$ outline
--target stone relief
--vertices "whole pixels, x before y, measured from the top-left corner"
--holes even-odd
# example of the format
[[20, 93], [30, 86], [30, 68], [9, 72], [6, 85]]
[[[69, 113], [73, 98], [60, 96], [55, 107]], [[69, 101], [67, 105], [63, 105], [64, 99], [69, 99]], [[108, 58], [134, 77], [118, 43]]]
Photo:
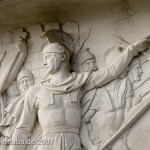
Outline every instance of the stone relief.
[[[7, 90], [7, 106], [4, 110], [5, 117], [1, 122], [0, 127], [1, 132], [5, 138], [5, 140], [10, 140], [12, 137], [12, 135], [20, 119], [21, 114], [23, 110], [24, 100], [24, 96], [27, 91], [31, 85], [32, 86], [34, 83], [34, 81], [32, 73], [28, 70], [26, 69], [24, 69], [20, 71], [17, 77], [17, 81], [18, 82], [14, 81]], [[4, 145], [6, 146], [5, 149], [8, 149], [8, 145]]]
[[9, 86], [15, 79], [25, 59], [27, 55], [27, 48], [26, 41], [25, 41], [27, 37], [27, 33], [20, 29], [20, 34], [19, 36], [15, 35], [13, 35], [15, 40], [15, 47], [12, 46], [13, 49], [14, 47], [13, 54], [10, 54], [8, 51], [4, 50], [2, 54], [1, 61], [0, 59], [1, 63], [0, 69], [1, 75], [0, 79], [1, 81], [0, 87], [1, 99], [1, 116], [1, 120], [4, 119], [4, 109], [6, 105], [6, 98], [5, 91]]
[[[43, 77], [41, 81], [37, 81], [37, 72], [27, 68], [31, 67], [26, 65], [33, 57], [29, 58], [27, 55], [27, 47], [35, 42], [32, 38], [37, 36], [33, 34], [28, 37], [25, 31], [19, 29], [19, 37], [13, 36], [17, 44], [16, 53], [13, 57], [9, 57], [7, 50], [2, 51], [0, 59], [1, 82], [0, 86], [1, 96], [1, 120], [0, 124], [1, 140], [8, 142], [0, 145], [2, 150], [27, 150], [31, 149], [36, 150], [79, 150], [83, 149], [88, 150], [133, 150], [130, 143], [128, 142], [132, 132], [132, 128], [138, 119], [148, 110], [149, 102], [147, 96], [149, 93], [149, 75], [143, 79], [144, 69], [142, 66], [149, 62], [149, 41], [150, 35], [124, 48], [115, 46], [108, 50], [106, 59], [106, 65], [99, 69], [97, 65], [96, 57], [89, 48], [85, 48], [81, 47], [80, 51], [76, 52], [74, 40], [71, 35], [59, 29], [49, 29], [49, 26], [46, 26], [46, 30], [42, 35], [40, 57], [43, 57], [44, 70], [41, 64], [34, 65], [35, 68], [42, 68]], [[19, 140], [25, 143], [29, 140], [37, 140], [34, 144], [11, 144], [7, 141], [13, 142]], [[36, 143], [40, 141], [50, 142], [48, 143]], [[136, 92], [140, 87], [142, 87], [142, 91]], [[144, 57], [144, 62], [140, 59]], [[2, 67], [7, 65], [7, 67]]]
[[[83, 123], [81, 129], [81, 139], [82, 143], [86, 143], [84, 145], [86, 149], [94, 149], [94, 145], [97, 146], [97, 149], [103, 145], [106, 141], [110, 139], [111, 136], [115, 134], [122, 124], [127, 118], [129, 112], [132, 106], [132, 101], [133, 93], [131, 81], [125, 76], [127, 76], [127, 72], [126, 70], [121, 74], [119, 75], [118, 79], [112, 81], [108, 84], [98, 89], [97, 90], [95, 96], [92, 101], [91, 105], [87, 113], [83, 119]], [[109, 57], [109, 62], [106, 58], [107, 62], [106, 63], [107, 65], [111, 63], [114, 53], [115, 53], [116, 57], [119, 53], [120, 52], [121, 53], [118, 48], [116, 49], [112, 49], [111, 53], [109, 53], [107, 57]], [[120, 148], [125, 149], [125, 141], [121, 141], [124, 139], [122, 138], [119, 143], [120, 147]], [[87, 129], [84, 128], [88, 128], [90, 134], [85, 134], [87, 133]], [[89, 137], [85, 138], [86, 135], [88, 136], [89, 135]], [[110, 146], [109, 149], [111, 149], [112, 148]], [[117, 147], [113, 148], [112, 149], [117, 149], [115, 148]], [[86, 126], [90, 126], [89, 128]], [[91, 145], [89, 144], [92, 143]]]

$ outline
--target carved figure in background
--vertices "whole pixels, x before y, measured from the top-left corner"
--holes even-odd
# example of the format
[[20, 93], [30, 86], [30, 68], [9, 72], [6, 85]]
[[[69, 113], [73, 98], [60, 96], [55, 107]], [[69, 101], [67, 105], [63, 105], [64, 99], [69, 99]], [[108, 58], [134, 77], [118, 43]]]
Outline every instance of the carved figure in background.
[[[112, 137], [115, 132], [119, 129], [127, 115], [132, 106], [132, 101], [133, 91], [131, 81], [126, 78], [127, 72], [128, 71], [124, 71], [117, 79], [102, 87], [98, 89], [97, 90], [92, 102], [92, 103], [88, 111], [84, 117], [83, 116], [83, 121], [81, 129], [81, 140], [85, 148], [89, 150], [92, 149], [97, 149], [111, 137]], [[112, 47], [110, 53], [107, 54], [106, 63], [106, 65], [112, 64], [110, 63], [114, 61], [112, 60], [121, 54], [120, 49], [116, 47]], [[120, 139], [120, 144], [122, 149], [127, 150], [126, 145]], [[89, 125], [87, 124], [90, 123]]]
[[[123, 52], [121, 56], [116, 59], [112, 64], [104, 68], [91, 73], [87, 72], [77, 74], [75, 73], [71, 73], [68, 68], [69, 64], [70, 52], [71, 48], [70, 47], [71, 42], [73, 42], [71, 37], [66, 33], [62, 31], [56, 30], [51, 30], [46, 32], [47, 37], [48, 35], [49, 43], [43, 48], [43, 56], [44, 64], [48, 71], [50, 76], [38, 85], [32, 86], [25, 95], [25, 99], [24, 108], [18, 125], [14, 132], [13, 136], [13, 140], [17, 139], [26, 141], [30, 136], [38, 115], [39, 122], [42, 128], [43, 132], [42, 136], [42, 140], [49, 140], [50, 144], [40, 145], [38, 149], [39, 150], [81, 150], [81, 144], [80, 140], [79, 131], [81, 123], [80, 92], [83, 90], [88, 91], [96, 87], [100, 87], [104, 85], [117, 77], [127, 66], [132, 59], [137, 53], [145, 50], [148, 46], [148, 37], [137, 42], [131, 45]], [[24, 150], [26, 145], [11, 145], [10, 150]]]
[[78, 68], [78, 72], [86, 72], [93, 71], [91, 72], [98, 70], [97, 64], [96, 63], [96, 59], [94, 55], [90, 52], [88, 48], [80, 52], [78, 57], [77, 60], [78, 67], [76, 68]]
[[[26, 57], [27, 53], [27, 48], [26, 41], [25, 41], [27, 37], [27, 33], [22, 31], [22, 37], [19, 38], [16, 44], [17, 50], [15, 56], [11, 59], [10, 59], [8, 64], [4, 64], [5, 66], [5, 68], [4, 68], [0, 66], [0, 72], [1, 72], [0, 77], [0, 106], [1, 116], [0, 120], [4, 119], [4, 109], [6, 106], [6, 100], [4, 92], [11, 84], [16, 78], [17, 75]], [[0, 65], [1, 65], [6, 62], [5, 60], [7, 56], [7, 52], [5, 52], [1, 58], [0, 63]]]
[[27, 91], [31, 85], [32, 86], [34, 83], [33, 74], [28, 70], [26, 69], [24, 69], [20, 71], [17, 77], [17, 83], [19, 87], [18, 87], [20, 92], [20, 96], [18, 96], [18, 92], [16, 90], [16, 84], [14, 84], [10, 87], [8, 89], [7, 93], [11, 94], [16, 96], [11, 98], [13, 98], [13, 101], [9, 101], [12, 99], [9, 100], [8, 106], [4, 109], [5, 113], [5, 117], [0, 124], [0, 130], [2, 134], [7, 138], [4, 139], [9, 139], [11, 138], [14, 131], [20, 119], [21, 114], [23, 110], [24, 100], [24, 96]]
[[129, 70], [128, 76], [133, 84], [136, 82], [141, 80], [141, 76], [143, 72], [141, 66], [140, 59], [136, 58], [135, 58], [130, 65], [129, 68], [130, 72]]
[[[129, 71], [127, 75], [127, 79], [128, 78], [130, 82], [132, 87], [130, 88], [132, 89], [130, 92], [129, 90], [129, 95], [132, 95], [132, 99], [131, 97], [130, 101], [132, 104], [132, 108], [130, 107], [131, 108], [129, 112], [128, 112], [124, 121], [121, 127], [129, 120], [132, 115], [133, 112], [132, 111], [133, 106], [134, 106], [141, 101], [139, 101], [139, 97], [135, 96], [134, 89], [133, 89], [134, 83], [141, 80], [141, 76], [143, 72], [141, 66], [141, 64], [140, 59], [136, 58], [134, 58], [134, 59], [129, 66]], [[119, 149], [125, 150], [129, 150], [128, 141], [127, 142], [129, 131], [130, 133], [130, 128], [128, 128], [122, 135], [119, 139], [120, 140], [117, 140], [113, 146], [112, 150], [121, 150]], [[120, 143], [121, 140], [124, 143]], [[142, 99], [141, 96], [140, 99]]]
[[30, 86], [34, 85], [34, 80], [32, 72], [26, 69], [22, 69], [24, 70], [21, 70], [17, 77], [17, 81], [21, 95], [24, 95], [26, 93]]
[[[143, 92], [145, 93], [140, 94], [139, 98], [143, 101], [138, 105], [135, 102], [137, 101], [137, 97], [135, 91], [135, 89], [139, 87], [139, 86], [143, 84], [143, 82], [142, 82], [135, 87], [134, 83], [141, 80], [141, 76], [143, 72], [141, 69], [141, 62], [139, 58], [139, 57], [135, 59], [134, 59], [130, 65], [130, 67], [128, 67], [133, 69], [129, 70], [130, 73], [128, 73], [128, 78], [130, 78], [132, 83], [134, 94], [134, 98], [132, 99], [133, 103], [134, 106], [136, 105], [136, 107], [133, 107], [131, 109], [128, 114], [128, 116], [124, 123], [122, 125], [119, 129], [109, 140], [104, 143], [100, 149], [102, 150], [109, 146], [109, 145], [113, 144], [113, 148], [114, 150], [118, 150], [123, 149], [122, 144], [121, 146], [118, 142], [118, 139], [124, 139], [124, 144], [125, 142], [128, 149], [128, 150], [131, 149], [130, 143], [130, 139], [128, 142], [129, 137], [131, 133], [130, 131], [130, 127], [148, 110], [150, 105], [148, 95], [149, 95], [149, 88], [146, 88], [148, 89]], [[147, 97], [148, 98], [147, 100], [149, 101], [145, 101], [145, 97]], [[144, 98], [144, 102], [143, 100]]]
[[[143, 68], [142, 66], [141, 59], [139, 59], [140, 64], [141, 63], [139, 67], [141, 71], [141, 72], [142, 75], [144, 71], [144, 75], [145, 73], [146, 75], [139, 84], [139, 81], [137, 85], [136, 81], [137, 82], [135, 79], [135, 86], [134, 90], [135, 90], [137, 96], [133, 99], [133, 101], [135, 105], [141, 102], [142, 101], [142, 97], [148, 92], [149, 92], [150, 86], [150, 75], [147, 69], [148, 68]], [[145, 52], [143, 53], [146, 61], [144, 62], [143, 66], [145, 63], [146, 62], [147, 66], [149, 66], [150, 60], [150, 48]], [[140, 73], [139, 74], [138, 72], [137, 76], [141, 76], [139, 75]], [[139, 68], [138, 71], [139, 72]]]
[[[132, 83], [132, 84], [136, 83], [136, 82], [141, 80], [141, 76], [143, 72], [141, 66], [141, 64], [140, 59], [136, 58], [132, 61], [132, 62], [129, 67], [129, 71], [130, 70], [128, 74], [128, 77]], [[142, 101], [142, 97], [139, 95], [141, 94], [134, 96], [133, 101], [132, 99], [133, 103], [133, 107], [134, 106], [141, 102]]]
[[[78, 72], [93, 72], [98, 70], [97, 64], [96, 63], [96, 59], [94, 55], [90, 52], [88, 48], [84, 50], [79, 53], [77, 60], [77, 64]], [[81, 116], [83, 117], [86, 113], [90, 107], [91, 104], [94, 97], [96, 93], [96, 90], [98, 89], [95, 88], [93, 89], [85, 94], [86, 93], [82, 93], [82, 95], [85, 97], [80, 99], [82, 99], [81, 104], [82, 112]]]

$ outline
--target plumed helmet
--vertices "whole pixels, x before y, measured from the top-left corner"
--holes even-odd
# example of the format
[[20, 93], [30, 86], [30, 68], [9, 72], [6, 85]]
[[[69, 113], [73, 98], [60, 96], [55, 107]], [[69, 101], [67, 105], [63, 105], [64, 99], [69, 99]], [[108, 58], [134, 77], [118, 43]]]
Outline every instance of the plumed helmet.
[[47, 38], [47, 42], [44, 44], [42, 50], [43, 48], [43, 54], [48, 53], [48, 52], [50, 53], [54, 52], [52, 53], [66, 53], [66, 54], [69, 60], [70, 56], [73, 54], [75, 48], [72, 37], [67, 33], [63, 31], [56, 29], [51, 29], [53, 30], [49, 30], [45, 32], [44, 32], [42, 36]]

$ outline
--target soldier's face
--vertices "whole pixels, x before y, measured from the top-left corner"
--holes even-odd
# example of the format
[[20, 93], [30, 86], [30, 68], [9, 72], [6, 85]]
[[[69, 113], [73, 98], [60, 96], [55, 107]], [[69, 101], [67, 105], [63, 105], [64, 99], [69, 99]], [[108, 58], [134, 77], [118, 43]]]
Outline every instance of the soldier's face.
[[133, 66], [132, 69], [132, 74], [134, 81], [140, 81], [141, 80], [141, 76], [143, 72], [141, 67], [140, 64], [137, 64]]
[[46, 67], [49, 74], [55, 74], [60, 68], [61, 64], [62, 60], [61, 62], [62, 58], [62, 54], [54, 53], [46, 53], [43, 55], [43, 60], [45, 68]]
[[33, 78], [29, 77], [23, 77], [19, 82], [19, 87], [21, 94], [25, 93], [29, 88], [31, 86], [34, 84]]
[[88, 71], [96, 71], [98, 69], [96, 63], [97, 62], [93, 59], [88, 59], [90, 60], [85, 61], [82, 66], [83, 66], [83, 71], [87, 72]]

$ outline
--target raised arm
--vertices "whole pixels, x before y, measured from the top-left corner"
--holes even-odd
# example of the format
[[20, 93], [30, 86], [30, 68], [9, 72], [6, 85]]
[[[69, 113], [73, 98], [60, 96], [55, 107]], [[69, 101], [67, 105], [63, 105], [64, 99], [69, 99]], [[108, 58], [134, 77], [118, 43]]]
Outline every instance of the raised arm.
[[89, 91], [90, 90], [96, 87], [98, 88], [117, 78], [127, 67], [129, 63], [130, 63], [134, 56], [135, 56], [139, 53], [147, 49], [149, 45], [149, 38], [150, 36], [147, 36], [147, 37], [136, 42], [128, 46], [122, 54], [113, 61], [110, 65], [103, 68], [95, 72], [91, 73], [91, 74], [85, 86], [85, 90]]

